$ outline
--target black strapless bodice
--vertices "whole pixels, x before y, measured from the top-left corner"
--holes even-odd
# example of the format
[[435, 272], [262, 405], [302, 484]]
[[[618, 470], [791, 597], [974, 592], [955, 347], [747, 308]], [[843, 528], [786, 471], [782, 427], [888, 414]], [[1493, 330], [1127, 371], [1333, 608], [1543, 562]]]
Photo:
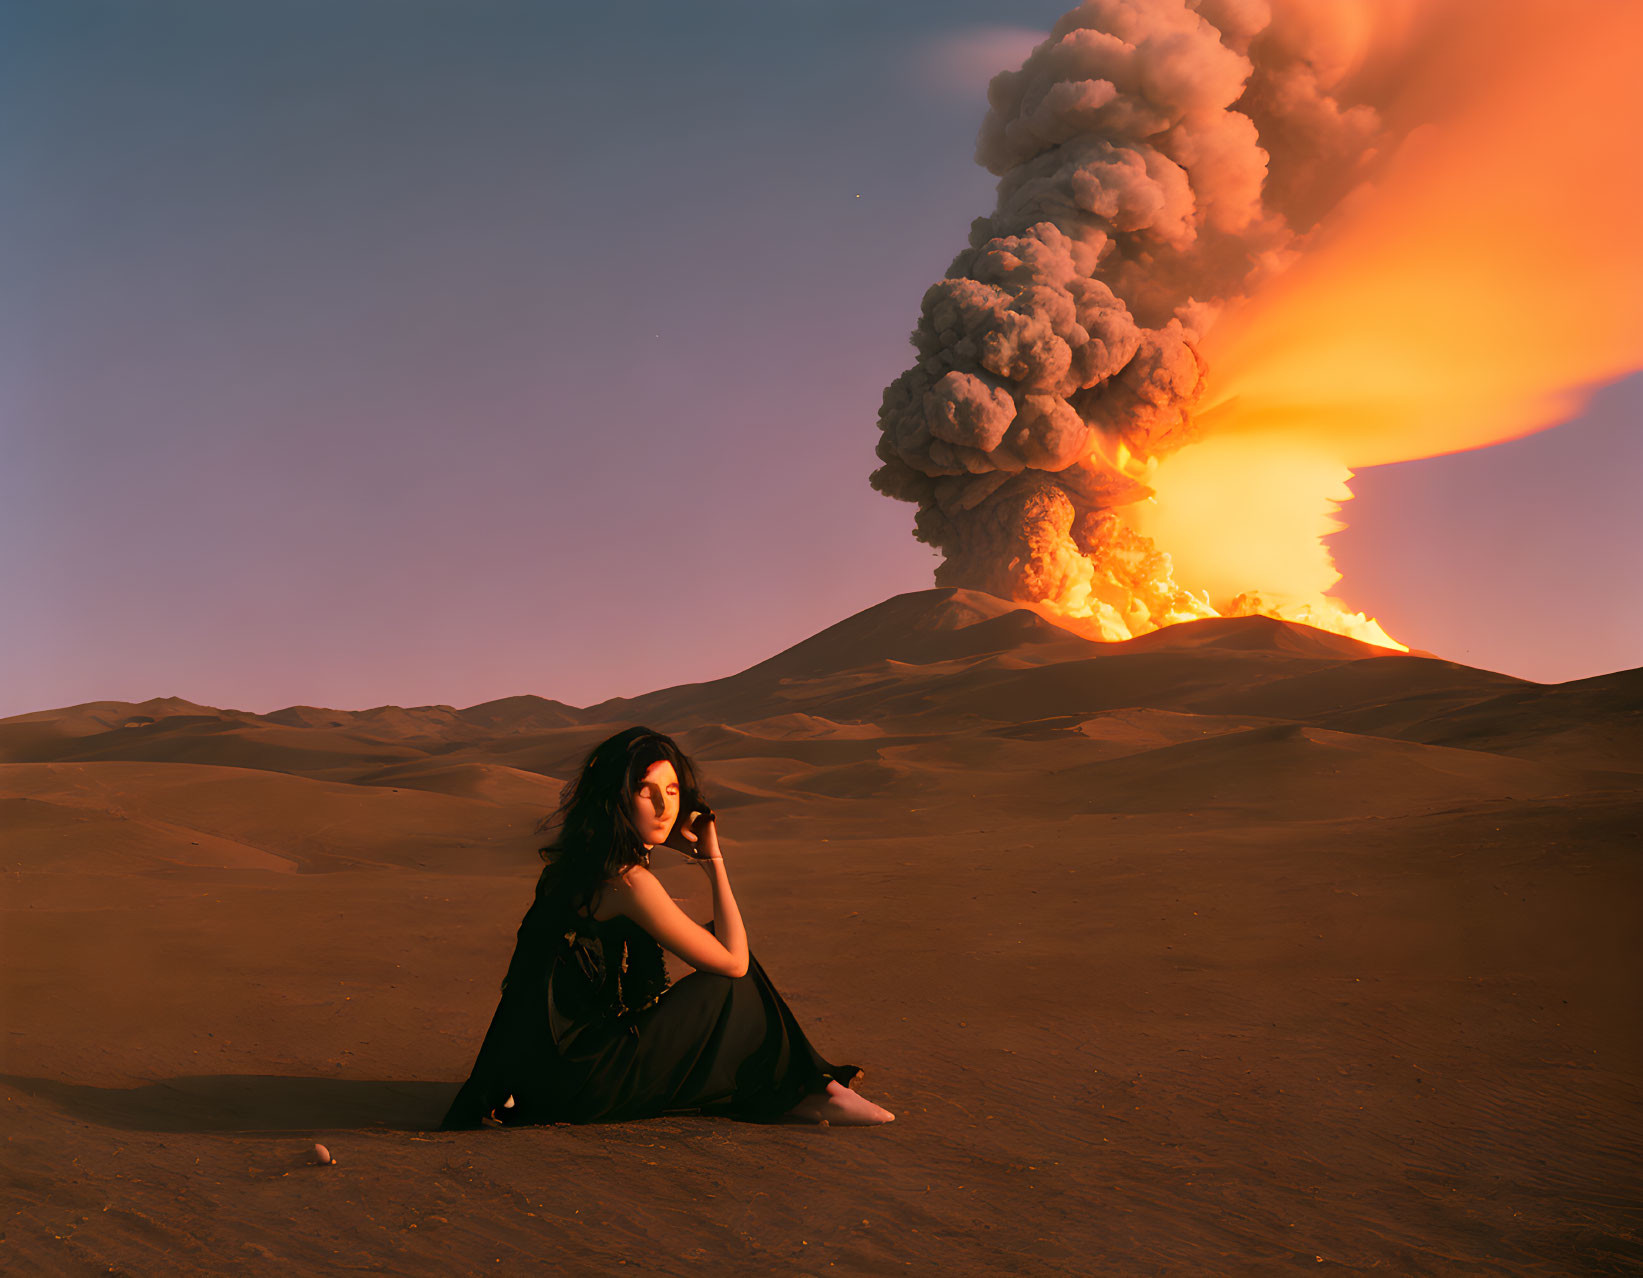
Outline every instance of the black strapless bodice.
[[[669, 986], [662, 946], [633, 920], [619, 915], [604, 921], [563, 909], [556, 913], [546, 910], [537, 925], [550, 930], [543, 959], [534, 944], [528, 948], [532, 960], [519, 967], [520, 980], [539, 980], [556, 1042], [579, 1023], [609, 1018], [631, 1024], [631, 1015], [654, 1003]], [[512, 966], [503, 983], [504, 994], [516, 973]], [[531, 923], [528, 915], [522, 934]]]

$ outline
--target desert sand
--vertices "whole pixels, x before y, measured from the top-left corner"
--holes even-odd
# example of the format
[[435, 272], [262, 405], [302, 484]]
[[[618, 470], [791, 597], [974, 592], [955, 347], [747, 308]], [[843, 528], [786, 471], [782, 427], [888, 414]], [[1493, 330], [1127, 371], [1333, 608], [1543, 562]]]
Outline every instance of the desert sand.
[[[18, 1273], [1181, 1273], [1571, 1274], [1643, 1270], [1643, 1046], [1639, 931], [1643, 820], [1643, 669], [1549, 687], [1259, 617], [1191, 622], [1121, 644], [1096, 644], [990, 595], [941, 588], [890, 598], [735, 676], [581, 708], [527, 695], [472, 707], [293, 708], [261, 715], [169, 699], [74, 706], [0, 720], [5, 1148], [0, 1265]], [[475, 1057], [540, 864], [533, 827], [589, 745], [634, 722], [672, 733], [702, 762], [753, 949], [824, 1056], [866, 1068], [860, 1090], [898, 1115], [881, 1128], [826, 1129], [691, 1118], [448, 1133], [433, 1130]], [[698, 918], [708, 917], [705, 878], [681, 859], [664, 878]]]

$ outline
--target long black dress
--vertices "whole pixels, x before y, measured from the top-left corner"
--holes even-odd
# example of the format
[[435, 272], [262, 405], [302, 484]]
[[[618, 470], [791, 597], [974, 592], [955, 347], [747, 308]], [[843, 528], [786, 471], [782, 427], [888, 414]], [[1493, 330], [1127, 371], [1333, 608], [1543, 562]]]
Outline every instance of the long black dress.
[[563, 892], [540, 890], [519, 928], [515, 952], [502, 985], [502, 996], [471, 1073], [440, 1125], [443, 1130], [478, 1128], [492, 1111], [506, 1125], [620, 1120], [698, 1111], [757, 1120], [776, 1120], [806, 1095], [824, 1090], [830, 1078], [847, 1085], [860, 1067], [827, 1063], [815, 1050], [755, 956], [742, 978], [698, 970], [669, 985], [661, 946], [639, 925], [622, 915], [602, 922], [573, 910]]

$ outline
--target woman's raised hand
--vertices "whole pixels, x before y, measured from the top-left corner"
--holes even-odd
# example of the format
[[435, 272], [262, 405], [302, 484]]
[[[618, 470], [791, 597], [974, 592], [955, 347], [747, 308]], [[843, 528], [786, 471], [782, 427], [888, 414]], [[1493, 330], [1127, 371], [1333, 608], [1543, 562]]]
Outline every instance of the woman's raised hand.
[[710, 808], [683, 814], [676, 824], [676, 831], [683, 845], [680, 849], [695, 859], [711, 872], [714, 860], [722, 860], [722, 852], [719, 845], [716, 826], [716, 815]]

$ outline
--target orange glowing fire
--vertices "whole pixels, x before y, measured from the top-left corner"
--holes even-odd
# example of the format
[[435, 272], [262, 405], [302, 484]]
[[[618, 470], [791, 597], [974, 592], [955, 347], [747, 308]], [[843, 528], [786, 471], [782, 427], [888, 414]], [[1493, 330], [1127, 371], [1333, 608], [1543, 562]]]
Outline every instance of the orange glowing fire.
[[[1559, 423], [1576, 414], [1596, 387], [1643, 365], [1643, 80], [1632, 65], [1643, 44], [1643, 4], [1589, 0], [1577, 6], [1529, 4], [1479, 6], [1464, 27], [1465, 47], [1428, 56], [1393, 106], [1424, 118], [1374, 183], [1335, 212], [1287, 272], [1219, 318], [1200, 347], [1209, 369], [1209, 393], [1196, 414], [1200, 440], [1162, 459], [1137, 460], [1121, 445], [1099, 462], [1146, 484], [1155, 495], [1121, 512], [1132, 540], [1046, 608], [1110, 638], [1125, 638], [1179, 619], [1259, 612], [1407, 652], [1376, 623], [1327, 593], [1340, 579], [1323, 538], [1337, 529], [1353, 468], [1484, 447]], [[1125, 592], [1140, 592], [1151, 612], [1125, 615]]]

